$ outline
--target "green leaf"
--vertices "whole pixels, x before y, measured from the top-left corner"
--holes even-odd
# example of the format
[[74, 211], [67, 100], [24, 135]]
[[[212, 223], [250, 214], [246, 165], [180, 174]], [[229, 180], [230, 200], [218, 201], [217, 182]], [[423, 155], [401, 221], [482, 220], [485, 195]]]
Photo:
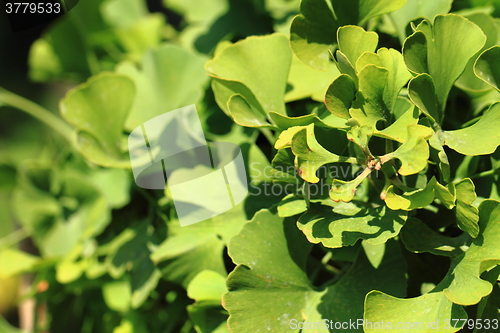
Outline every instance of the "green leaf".
[[155, 49], [148, 51], [143, 57], [140, 68], [130, 61], [121, 62], [116, 68], [116, 72], [127, 76], [135, 83], [136, 91], [133, 105], [126, 120], [125, 126], [126, 130], [132, 130], [149, 120], [164, 113], [198, 102], [203, 95], [204, 86], [208, 80], [203, 67], [206, 58], [190, 52], [176, 45], [170, 44], [164, 44]]
[[131, 298], [131, 287], [129, 281], [113, 281], [115, 282], [110, 282], [103, 285], [102, 290], [103, 296], [106, 303], [110, 309], [121, 312], [125, 312], [129, 310]]
[[189, 316], [198, 332], [205, 333], [229, 333], [227, 326], [227, 320], [228, 316], [226, 311], [220, 306], [220, 301], [216, 303], [212, 301], [199, 301], [191, 305], [187, 306], [187, 309]]
[[7, 249], [0, 251], [0, 278], [7, 278], [25, 272], [31, 271], [34, 267], [40, 260], [39, 258], [29, 254], [25, 252], [14, 249]]
[[457, 237], [447, 237], [431, 229], [421, 221], [415, 218], [409, 218], [400, 233], [401, 238], [407, 249], [412, 252], [419, 253], [428, 252], [433, 254], [451, 257], [455, 257], [463, 253], [468, 247], [472, 239], [466, 232]]
[[385, 252], [386, 248], [386, 243], [381, 244], [377, 245], [372, 245], [369, 243], [363, 240], [362, 243], [363, 248], [366, 255], [373, 267], [377, 269], [380, 265], [384, 257]]
[[292, 58], [288, 81], [287, 90], [284, 99], [286, 103], [297, 100], [303, 99], [309, 97], [317, 101], [323, 101], [328, 86], [332, 80], [340, 75], [336, 65], [332, 62], [329, 62], [329, 68], [325, 71], [318, 70], [306, 65], [299, 60], [295, 54]]
[[[435, 16], [433, 27], [426, 19], [417, 26], [415, 33], [406, 39], [403, 49], [404, 58], [409, 70], [419, 74], [428, 72], [434, 83], [436, 98], [439, 114], [436, 120], [441, 122], [450, 89], [462, 73], [472, 56], [482, 48], [486, 40], [486, 36], [478, 26], [461, 16], [453, 14]], [[428, 95], [431, 89], [425, 81], [425, 91]]]
[[394, 186], [391, 185], [387, 190], [387, 194], [385, 198], [385, 202], [390, 209], [396, 210], [400, 209], [408, 211], [412, 210], [426, 207], [431, 204], [434, 200], [434, 191], [433, 187], [428, 185], [424, 189], [420, 189], [413, 191], [404, 193], [402, 196], [398, 195], [394, 192]]
[[[407, 66], [408, 70], [415, 74], [424, 73], [428, 73], [428, 59], [427, 42], [426, 35], [420, 31], [416, 31], [406, 39], [403, 45], [403, 54], [406, 66]], [[424, 20], [420, 26], [424, 26], [429, 25], [428, 21]]]
[[478, 220], [479, 222], [478, 209], [473, 204], [477, 197], [475, 190], [474, 184], [470, 178], [466, 178], [455, 185], [456, 191], [456, 214], [458, 227], [462, 230], [468, 233], [471, 237], [476, 238], [479, 233], [479, 229]]
[[336, 202], [342, 201], [343, 202], [349, 202], [354, 199], [357, 187], [358, 187], [362, 180], [363, 179], [355, 179], [351, 181], [346, 181], [334, 179], [332, 183], [329, 195], [332, 200]]
[[[151, 258], [158, 266], [162, 273], [163, 277], [173, 282], [180, 283], [187, 288], [190, 281], [200, 272], [206, 269], [214, 271], [224, 275], [225, 271], [222, 259], [223, 244], [214, 233], [207, 233], [202, 229], [195, 230], [191, 228], [187, 230], [180, 230], [171, 236], [154, 251]], [[183, 228], [188, 228], [191, 226], [187, 226]]]
[[381, 120], [385, 121], [389, 118], [389, 114], [393, 112], [397, 104], [399, 93], [411, 76], [404, 64], [403, 57], [397, 50], [383, 48], [378, 50], [378, 54], [368, 53], [364, 53], [358, 61], [356, 65], [360, 71], [357, 75], [358, 79], [359, 90], [356, 94], [356, 99], [352, 105], [352, 109], [349, 111], [351, 116], [358, 121], [360, 125], [370, 126], [376, 129], [377, 122]]
[[[276, 34], [265, 36], [253, 36], [229, 46], [220, 51], [214, 58], [206, 63], [205, 68], [213, 76], [223, 80], [230, 80], [239, 81], [251, 91], [265, 112], [273, 111], [286, 115], [284, 103], [283, 103], [292, 56], [287, 38], [284, 35]], [[217, 95], [219, 93], [216, 88], [213, 92]], [[244, 94], [242, 94], [248, 101], [250, 99]]]
[[335, 179], [333, 180], [329, 195], [332, 200], [336, 202], [342, 201], [345, 202], [349, 202], [354, 199], [356, 193], [357, 187], [371, 174], [371, 169], [365, 167], [365, 170], [359, 174], [356, 178], [350, 181], [346, 181]]
[[163, 31], [165, 24], [165, 17], [157, 13], [149, 13], [145, 3], [139, 0], [106, 0], [100, 8], [104, 20], [108, 25], [112, 27], [117, 40], [121, 43], [130, 58], [136, 61], [140, 60], [146, 51], [159, 45], [162, 39]]
[[[476, 304], [484, 297], [490, 294], [493, 288], [491, 283], [482, 279], [481, 274], [500, 263], [500, 253], [497, 243], [497, 236], [500, 231], [500, 225], [497, 221], [500, 217], [500, 202], [492, 200], [484, 200], [479, 207], [479, 217], [480, 233], [464, 253], [453, 259], [450, 269], [444, 279], [429, 293], [416, 298], [404, 299], [393, 297], [377, 291], [370, 292], [367, 296], [365, 306], [365, 320], [372, 322], [386, 321], [433, 323], [438, 321], [441, 331], [457, 332], [461, 327], [455, 328], [451, 327], [447, 330], [442, 326], [446, 320], [467, 318], [467, 314], [461, 305], [471, 305]], [[417, 332], [429, 332], [429, 327], [421, 326], [411, 330]], [[376, 331], [368, 328], [368, 332]], [[397, 324], [393, 322], [393, 327]]]
[[443, 182], [450, 182], [450, 164], [446, 153], [442, 144], [444, 140], [443, 136], [443, 132], [437, 132], [439, 133], [434, 132], [429, 141], [430, 146], [435, 149], [430, 151], [433, 153], [431, 155], [432, 159], [437, 163]]
[[451, 193], [449, 189], [438, 183], [434, 176], [428, 183], [424, 189], [419, 189], [409, 192], [407, 192], [402, 195], [397, 195], [394, 191], [394, 186], [391, 185], [388, 189], [385, 201], [387, 205], [390, 209], [397, 210], [401, 209], [404, 210], [409, 211], [426, 207], [430, 205], [437, 197], [449, 210], [455, 206], [455, 197], [454, 193]]
[[357, 10], [353, 5], [357, 3], [340, 1], [336, 1], [334, 6], [337, 16], [343, 19], [348, 18], [350, 22], [356, 23], [359, 25], [363, 25], [371, 18], [398, 10], [405, 4], [406, 0], [396, 0], [389, 3], [379, 0], [360, 0], [358, 3], [359, 9]]
[[354, 143], [360, 147], [362, 151], [369, 152], [368, 144], [370, 139], [373, 134], [373, 129], [372, 127], [364, 126], [354, 126], [347, 132], [347, 136], [348, 140]]
[[40, 162], [29, 161], [22, 165], [19, 170], [20, 181], [13, 194], [13, 212], [21, 224], [32, 236], [40, 252], [46, 256], [66, 256], [82, 242], [101, 233], [111, 220], [110, 211], [107, 200], [102, 195], [92, 184], [85, 174], [70, 168], [56, 176], [53, 167]]
[[124, 169], [103, 169], [97, 171], [90, 175], [92, 183], [106, 198], [112, 208], [120, 208], [127, 204], [130, 200], [130, 180], [129, 175]]
[[[336, 283], [328, 288], [326, 293], [322, 298], [323, 302], [319, 304], [318, 309], [323, 318], [338, 322], [356, 322], [355, 331], [362, 329], [362, 325], [357, 319], [364, 318], [363, 307], [366, 295], [372, 290], [382, 286], [385, 291], [401, 295], [406, 295], [406, 263], [397, 242], [390, 240], [385, 244], [377, 245], [378, 248], [385, 248], [383, 256], [378, 258], [376, 268], [371, 261], [374, 259], [368, 259], [364, 251], [359, 251], [353, 264], [344, 276]], [[350, 331], [353, 331], [351, 325], [349, 325]], [[330, 332], [336, 330], [330, 328]], [[367, 247], [373, 248], [370, 244]]]
[[348, 60], [353, 68], [362, 54], [366, 52], [374, 52], [378, 43], [378, 34], [372, 31], [365, 31], [362, 27], [350, 25], [352, 26], [346, 26], [340, 27], [337, 31], [338, 48]]
[[[72, 282], [76, 280], [81, 277], [88, 265], [88, 262], [84, 260], [78, 261], [72, 261], [76, 258], [65, 258], [56, 264], [56, 281], [62, 284], [67, 284]], [[71, 252], [77, 254], [76, 250]], [[76, 255], [70, 255], [70, 257], [74, 257]]]
[[[292, 23], [290, 33], [290, 40], [291, 46], [294, 52], [300, 60], [309, 66], [322, 70], [328, 70], [329, 55], [329, 51], [336, 41], [334, 33], [341, 26], [357, 24], [362, 25], [366, 23], [370, 18], [397, 10], [403, 6], [406, 0], [398, 0], [388, 3], [381, 0], [361, 0], [354, 2], [348, 2], [340, 0], [302, 0], [300, 9], [302, 14], [295, 17]], [[350, 29], [363, 29], [355, 27]], [[353, 65], [357, 59], [355, 59]]]
[[491, 293], [492, 289], [491, 283], [480, 278], [481, 274], [500, 263], [500, 252], [498, 245], [497, 237], [500, 230], [500, 225], [498, 221], [500, 217], [500, 202], [492, 200], [484, 200], [479, 207], [479, 226], [480, 232], [479, 236], [475, 238], [469, 249], [462, 255], [456, 258], [452, 264], [449, 273], [442, 282], [445, 287], [444, 294], [452, 301], [457, 304], [468, 305], [476, 304], [484, 297]]
[[484, 155], [493, 153], [500, 144], [500, 133], [498, 129], [500, 125], [500, 103], [495, 103], [489, 107], [479, 121], [472, 125], [462, 129], [451, 131], [444, 131], [444, 144], [456, 151], [464, 155]]
[[[229, 276], [227, 282], [229, 290], [223, 297], [223, 305], [229, 311], [230, 317], [228, 323], [230, 330], [235, 332], [250, 333], [266, 330], [280, 332], [300, 332], [299, 328], [292, 325], [301, 322], [321, 322], [325, 319], [342, 322], [354, 318], [362, 318], [362, 305], [367, 292], [379, 286], [400, 295], [405, 295], [405, 262], [395, 241], [388, 244], [388, 250], [377, 269], [372, 266], [362, 251], [357, 256], [354, 264], [340, 281], [324, 290], [315, 291], [308, 279], [305, 270], [305, 265], [311, 246], [298, 231], [292, 219], [279, 218], [274, 211], [262, 210], [256, 214], [252, 220], [245, 225], [239, 235], [235, 236], [229, 244], [229, 255], [238, 266]], [[316, 328], [318, 332], [329, 332], [328, 328]], [[258, 322], [253, 318], [262, 318]]]
[[300, 61], [309, 66], [321, 70], [327, 70], [329, 67], [330, 57], [328, 52], [335, 42], [335, 33], [340, 25], [336, 20], [331, 8], [328, 4], [326, 0], [301, 0], [300, 10], [302, 14], [295, 17], [292, 22], [290, 30], [290, 44], [293, 51]]
[[300, 131], [307, 128], [307, 126], [293, 126], [281, 132], [277, 140], [274, 145], [274, 148], [278, 150], [291, 147], [293, 137]]
[[[83, 81], [91, 75], [91, 66], [90, 59], [86, 56], [89, 52], [89, 47], [83, 38], [72, 20], [66, 18], [57, 22], [38, 39], [32, 44], [29, 55], [29, 75], [31, 79], [37, 82], [41, 82], [59, 80], [69, 80], [79, 82]], [[68, 40], [72, 40], [72, 47], [68, 48], [66, 44]]]
[[[247, 219], [245, 209], [248, 204], [245, 200], [230, 210], [212, 218], [192, 225], [181, 227], [178, 220], [174, 219], [169, 222], [169, 237], [155, 249], [151, 255], [151, 259], [158, 267], [161, 271], [163, 278], [183, 285], [185, 288], [201, 271], [210, 270], [225, 276], [226, 272], [224, 265], [223, 254], [224, 247], [234, 235], [238, 233], [242, 225]], [[269, 196], [265, 199], [269, 200]]]
[[395, 109], [395, 111], [403, 110], [403, 114], [395, 121], [388, 127], [381, 131], [377, 131], [373, 134], [377, 136], [390, 139], [398, 142], [403, 143], [408, 140], [408, 134], [407, 127], [411, 125], [416, 125], [418, 122], [420, 114], [419, 110], [407, 99], [402, 97], [398, 99]]
[[[299, 229], [303, 231], [309, 241], [316, 244], [321, 242], [326, 247], [335, 248], [354, 245], [360, 238], [372, 245], [376, 245], [384, 243], [389, 239], [397, 236], [407, 218], [407, 213], [402, 211], [393, 211], [384, 206], [376, 208], [360, 208], [352, 204], [335, 208], [324, 206], [314, 204], [311, 209], [300, 217], [297, 223]], [[342, 209], [342, 207], [347, 207], [347, 209]]]
[[316, 183], [320, 180], [316, 175], [317, 170], [322, 166], [328, 163], [341, 162], [356, 162], [351, 158], [339, 156], [323, 148], [317, 141], [314, 132], [314, 125], [312, 124], [304, 128], [298, 130], [293, 136], [291, 144], [292, 152], [296, 156], [295, 165], [301, 178], [310, 183]]
[[395, 108], [399, 94], [401, 90], [412, 76], [405, 66], [404, 59], [401, 53], [394, 49], [380, 48], [377, 53], [381, 60], [382, 66], [388, 70], [387, 82], [384, 91], [384, 102], [389, 112], [393, 112]]
[[284, 149], [279, 149], [272, 161], [272, 167], [271, 174], [274, 182], [282, 182], [287, 183], [298, 184], [300, 180], [296, 175], [294, 163], [294, 156], [289, 147]]
[[131, 25], [149, 13], [145, 4], [139, 1], [135, 0], [106, 0], [101, 7], [101, 10], [104, 21], [111, 25], [118, 26], [127, 26]]
[[128, 155], [123, 152], [122, 142], [122, 133], [127, 116], [131, 108], [136, 90], [132, 81], [127, 76], [109, 73], [103, 73], [90, 79], [85, 83], [70, 91], [60, 103], [60, 110], [63, 117], [78, 129], [78, 146], [83, 155], [91, 161], [102, 166], [126, 168], [131, 167]]
[[[388, 329], [396, 329], [399, 323], [409, 323], [408, 328], [403, 326], [404, 331], [408, 332], [423, 333], [432, 331], [441, 332], [457, 332], [461, 327], [453, 328], [453, 324], [452, 319], [467, 319], [467, 315], [465, 311], [462, 307], [452, 303], [442, 292], [432, 292], [415, 298], [407, 299], [400, 299], [375, 290], [367, 294], [365, 308], [365, 324], [364, 328], [366, 333], [378, 332], [381, 327]], [[379, 323], [378, 330], [373, 323]], [[447, 320], [450, 325], [444, 327]]]
[[291, 194], [282, 199], [277, 208], [278, 214], [281, 217], [288, 217], [303, 213], [308, 209], [306, 202], [303, 198], [293, 194]]
[[423, 18], [431, 20], [438, 14], [445, 14], [450, 11], [453, 0], [408, 0], [403, 7], [389, 14], [391, 20], [402, 45], [407, 36], [406, 29], [409, 23], [419, 18]]
[[401, 161], [402, 165], [398, 171], [399, 174], [404, 175], [409, 175], [417, 173], [424, 169], [427, 165], [427, 161], [429, 157], [429, 145], [425, 140], [432, 136], [433, 131], [429, 127], [418, 125], [407, 125], [408, 136], [408, 140], [406, 141], [395, 151], [391, 155]]
[[356, 88], [354, 82], [350, 76], [346, 74], [342, 74], [332, 82], [328, 88], [325, 97], [325, 104], [328, 110], [333, 114], [338, 117], [349, 119], [350, 117], [349, 110], [353, 101], [354, 101], [356, 92]]
[[435, 121], [440, 122], [442, 119], [442, 114], [438, 107], [437, 102], [437, 98], [435, 90], [434, 82], [431, 76], [426, 73], [418, 75], [411, 80], [408, 87], [408, 95], [411, 101], [428, 117], [429, 117]]
[[187, 293], [189, 297], [197, 301], [211, 300], [220, 301], [224, 293], [227, 292], [226, 283], [226, 278], [222, 275], [217, 272], [209, 270], [204, 270], [197, 274], [189, 284], [187, 288]]
[[473, 12], [472, 14], [463, 14], [467, 19], [479, 26], [487, 37], [487, 39], [484, 45], [468, 63], [464, 72], [458, 80], [457, 79], [456, 85], [462, 89], [477, 93], [478, 92], [483, 92], [491, 90], [491, 86], [486, 83], [475, 74], [474, 66], [481, 54], [486, 50], [496, 45], [500, 36], [500, 27], [497, 26], [495, 19], [488, 14], [483, 12]]
[[111, 247], [106, 258], [106, 263], [110, 275], [116, 279], [120, 278], [127, 270], [128, 272], [125, 276], [130, 277], [130, 288], [131, 292], [130, 303], [131, 308], [135, 309], [141, 306], [156, 287], [161, 275], [151, 259], [151, 251], [148, 246], [158, 243], [153, 233], [154, 229], [149, 226], [147, 222], [142, 222], [132, 228], [127, 228], [118, 236], [112, 240]]
[[376, 126], [379, 121], [386, 121], [388, 115], [388, 111], [384, 101], [384, 91], [386, 84], [388, 73], [388, 69], [377, 67], [374, 65], [367, 65], [358, 73], [359, 85], [359, 89], [356, 94], [356, 98], [350, 110], [350, 115], [358, 122], [360, 126], [368, 126], [376, 129]]
[[[229, 291], [223, 297], [223, 304], [230, 314], [228, 325], [232, 331], [245, 332], [253, 332], [257, 329], [261, 328], [290, 331], [290, 319], [309, 318], [318, 316], [315, 306], [319, 301], [322, 294], [314, 291], [304, 271], [307, 255], [311, 246], [303, 236], [296, 228], [293, 221], [280, 218], [273, 212], [266, 210], [260, 210], [251, 221], [245, 224], [241, 232], [232, 239], [229, 245], [229, 255], [238, 266], [228, 277], [227, 284]], [[252, 318], [263, 318], [257, 323], [251, 324]], [[249, 311], [255, 312], [249, 316]], [[291, 248], [288, 244], [294, 244]]]
[[234, 94], [229, 100], [227, 104], [229, 112], [233, 118], [235, 122], [239, 125], [248, 127], [269, 128], [274, 128], [274, 126], [268, 123], [265, 116], [262, 114], [255, 112], [243, 96], [239, 94]]
[[479, 57], [474, 65], [474, 73], [482, 80], [491, 86], [500, 91], [500, 66], [498, 63], [498, 59], [500, 56], [500, 46], [494, 46], [484, 51]]
[[344, 129], [350, 127], [346, 119], [337, 116], [327, 111], [323, 105], [316, 109], [311, 113], [303, 116], [293, 117], [289, 117], [279, 114], [275, 112], [270, 112], [269, 115], [272, 120], [276, 125], [279, 129], [285, 130], [291, 127], [298, 126], [306, 126], [312, 123], [319, 127], [331, 127], [335, 128]]
[[[229, 0], [214, 0], [210, 2], [200, 2], [197, 0], [164, 0], [166, 7], [180, 14], [183, 18], [183, 22], [188, 23], [183, 26], [181, 33], [176, 37], [184, 48], [207, 54], [213, 51], [219, 42], [227, 38], [231, 35], [238, 36], [243, 38], [252, 35], [263, 35], [272, 30], [272, 20], [269, 15], [265, 11], [263, 2], [245, 1], [241, 1], [236, 4]], [[266, 1], [266, 8], [268, 4]]]
[[339, 50], [337, 50], [336, 53], [336, 57], [337, 65], [339, 69], [339, 71], [343, 74], [349, 75], [353, 80], [357, 89], [358, 84], [358, 81], [357, 72], [353, 65], [350, 62], [346, 56]]
[[28, 331], [22, 330], [21, 330], [13, 326], [2, 316], [0, 316], [0, 330], [5, 333], [25, 333]]

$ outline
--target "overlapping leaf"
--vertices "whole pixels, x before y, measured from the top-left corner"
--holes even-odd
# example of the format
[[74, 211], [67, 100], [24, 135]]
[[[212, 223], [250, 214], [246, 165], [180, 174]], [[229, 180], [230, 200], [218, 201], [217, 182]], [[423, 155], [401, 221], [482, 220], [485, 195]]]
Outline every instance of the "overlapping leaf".
[[[438, 123], [442, 121], [445, 106], [450, 89], [464, 70], [471, 57], [482, 48], [486, 40], [486, 36], [478, 26], [461, 16], [453, 14], [437, 15], [432, 26], [429, 21], [425, 20], [416, 27], [416, 31], [405, 40], [403, 51], [405, 62], [409, 70], [417, 74], [427, 73], [431, 76], [424, 80], [420, 79], [419, 84], [410, 85], [410, 99], [412, 93], [419, 96], [419, 100], [435, 101], [437, 108], [435, 114], [428, 110]], [[414, 101], [417, 106], [422, 107], [418, 101]]]
[[474, 93], [484, 93], [492, 89], [490, 85], [478, 76], [474, 69], [476, 63], [481, 55], [484, 51], [493, 47], [498, 43], [500, 35], [500, 28], [496, 23], [494, 18], [485, 12], [473, 12], [470, 14], [463, 15], [469, 20], [479, 26], [487, 38], [484, 45], [470, 60], [460, 78], [456, 81], [456, 85], [461, 88]]
[[400, 209], [408, 211], [423, 208], [431, 204], [435, 198], [439, 199], [449, 210], [455, 206], [455, 190], [452, 185], [447, 187], [445, 187], [439, 183], [434, 176], [427, 184], [424, 189], [419, 189], [409, 192], [407, 192], [402, 195], [397, 195], [394, 191], [394, 187], [390, 186], [387, 191], [385, 202], [390, 209], [396, 210]]
[[[229, 311], [230, 317], [228, 323], [232, 332], [262, 332], [266, 331], [289, 332], [299, 332], [298, 322], [321, 322], [325, 319], [341, 322], [363, 317], [361, 305], [367, 292], [382, 285], [396, 294], [405, 295], [405, 264], [396, 244], [388, 244], [389, 249], [378, 268], [374, 268], [363, 253], [359, 253], [353, 266], [340, 281], [324, 290], [315, 290], [309, 281], [305, 270], [305, 266], [310, 246], [294, 225], [293, 220], [280, 218], [272, 211], [262, 210], [256, 214], [254, 218], [244, 226], [240, 234], [234, 237], [229, 246], [229, 254], [238, 266], [229, 276], [227, 282], [229, 290], [223, 297], [223, 305]], [[329, 332], [327, 328], [316, 328], [316, 332]]]
[[125, 128], [130, 131], [148, 120], [167, 112], [189, 105], [197, 103], [203, 95], [203, 89], [208, 79], [203, 68], [205, 58], [172, 44], [164, 44], [154, 50], [148, 51], [143, 57], [140, 69], [133, 63], [129, 61], [122, 62], [116, 67], [116, 72], [128, 76], [134, 83], [136, 90], [133, 105], [126, 119]]
[[384, 243], [389, 239], [397, 236], [404, 224], [407, 218], [407, 213], [403, 211], [394, 211], [384, 206], [376, 208], [362, 208], [350, 203], [334, 208], [328, 206], [316, 205], [300, 217], [297, 223], [299, 228], [304, 232], [310, 242], [315, 243], [321, 243], [326, 247], [335, 248], [346, 246], [354, 245], [360, 238], [371, 244], [376, 245]]
[[444, 131], [444, 144], [456, 151], [464, 155], [483, 155], [493, 153], [500, 144], [500, 134], [498, 130], [500, 123], [500, 103], [495, 103], [487, 110], [477, 123], [465, 128], [452, 131]]
[[292, 23], [291, 30], [291, 45], [294, 52], [301, 61], [310, 66], [322, 70], [328, 69], [329, 56], [328, 52], [336, 41], [335, 35], [337, 30], [340, 26], [351, 24], [357, 24], [362, 25], [370, 18], [399, 9], [404, 5], [405, 0], [392, 1], [388, 4], [383, 1], [362, 0], [355, 2], [347, 2], [339, 0], [302, 0], [300, 9], [302, 14], [295, 17]]
[[[374, 290], [368, 294], [365, 305], [365, 318], [369, 321], [378, 321], [382, 319], [395, 318], [399, 321], [406, 322], [420, 322], [425, 324], [439, 321], [441, 331], [457, 332], [461, 327], [444, 329], [445, 320], [468, 318], [461, 305], [471, 305], [476, 304], [484, 297], [490, 294], [493, 288], [491, 283], [482, 279], [481, 274], [500, 263], [500, 252], [496, 242], [500, 226], [498, 222], [500, 215], [500, 201], [486, 200], [479, 206], [480, 225], [480, 234], [465, 252], [454, 259], [447, 275], [437, 287], [429, 293], [416, 298], [408, 299], [399, 299]], [[429, 327], [424, 326], [416, 328], [415, 332], [427, 332]]]
[[409, 175], [417, 173], [425, 168], [429, 155], [429, 146], [426, 139], [430, 138], [433, 132], [430, 128], [418, 125], [411, 125], [407, 127], [408, 135], [408, 140], [406, 141], [394, 152], [389, 154], [392, 158], [396, 158], [401, 161], [402, 165], [398, 171], [402, 175]]
[[91, 161], [102, 166], [127, 168], [131, 165], [127, 154], [124, 153], [122, 134], [126, 119], [133, 104], [136, 91], [132, 80], [123, 75], [108, 73], [103, 73], [90, 79], [85, 83], [70, 91], [60, 103], [60, 111], [64, 118], [78, 129], [78, 146], [83, 155]]
[[[269, 36], [251, 37], [226, 47], [216, 54], [214, 58], [206, 63], [205, 67], [213, 79], [212, 87], [217, 101], [220, 107], [236, 119], [246, 118], [246, 124], [249, 124], [249, 116], [255, 114], [255, 121], [257, 126], [267, 118], [267, 113], [273, 111], [285, 115], [284, 97], [286, 92], [287, 82], [292, 56], [287, 39], [284, 35], [274, 34]], [[237, 94], [242, 95], [246, 103], [238, 103], [236, 109], [231, 103], [231, 96]]]
[[482, 53], [478, 58], [474, 66], [474, 71], [477, 76], [482, 80], [491, 86], [500, 91], [500, 67], [498, 63], [498, 59], [500, 55], [500, 46], [493, 46]]
[[403, 7], [387, 15], [389, 16], [394, 29], [402, 44], [407, 36], [407, 28], [409, 23], [419, 18], [423, 18], [431, 20], [438, 14], [445, 14], [449, 12], [451, 8], [452, 0], [408, 0]]
[[466, 232], [457, 237], [447, 237], [431, 229], [421, 221], [415, 218], [409, 218], [401, 231], [400, 236], [408, 250], [417, 253], [428, 252], [437, 255], [455, 257], [463, 253], [469, 246], [472, 240], [472, 239]]
[[313, 123], [305, 128], [293, 128], [296, 129], [291, 142], [292, 151], [296, 157], [295, 161], [295, 165], [301, 178], [312, 183], [316, 183], [320, 180], [316, 175], [317, 170], [322, 166], [328, 163], [339, 162], [355, 162], [355, 159], [347, 157], [340, 156], [327, 150], [318, 143], [315, 137]]

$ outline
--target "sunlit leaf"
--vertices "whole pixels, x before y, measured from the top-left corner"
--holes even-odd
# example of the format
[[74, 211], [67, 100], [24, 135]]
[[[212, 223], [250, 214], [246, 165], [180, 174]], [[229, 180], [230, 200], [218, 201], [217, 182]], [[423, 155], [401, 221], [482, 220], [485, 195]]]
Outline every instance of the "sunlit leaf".
[[132, 81], [127, 76], [109, 73], [104, 73], [92, 78], [87, 82], [70, 91], [60, 103], [60, 111], [64, 118], [78, 129], [78, 142], [79, 148], [84, 156], [99, 165], [126, 168], [131, 167], [128, 155], [123, 152], [122, 142], [122, 133], [126, 119], [131, 108], [136, 90]]
[[335, 248], [353, 245], [360, 239], [366, 240], [369, 244], [376, 245], [381, 244], [394, 237], [399, 233], [407, 218], [407, 213], [402, 211], [394, 211], [384, 206], [376, 208], [361, 208], [353, 205], [347, 210], [335, 211], [340, 209], [324, 206], [315, 206], [309, 211], [303, 214], [299, 219], [297, 223], [299, 227], [307, 237], [310, 242], [315, 243], [321, 243], [326, 247]]
[[496, 103], [491, 106], [484, 114], [477, 123], [465, 128], [452, 131], [444, 131], [444, 144], [456, 151], [464, 155], [483, 155], [493, 153], [500, 144], [500, 133], [498, 129], [500, 125], [500, 103]]

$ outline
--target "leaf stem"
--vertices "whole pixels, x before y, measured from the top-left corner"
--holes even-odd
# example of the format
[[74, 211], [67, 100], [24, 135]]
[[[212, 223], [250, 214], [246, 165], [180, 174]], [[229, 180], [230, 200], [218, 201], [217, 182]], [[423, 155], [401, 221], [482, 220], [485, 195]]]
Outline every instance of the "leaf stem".
[[74, 135], [73, 130], [70, 125], [46, 109], [35, 103], [18, 95], [4, 89], [0, 87], [0, 102], [3, 102], [5, 105], [10, 106], [27, 113], [39, 120], [61, 135], [70, 143], [76, 148], [76, 139]]
[[304, 191], [304, 197], [306, 204], [306, 205], [309, 210], [310, 206], [310, 185], [306, 180], [304, 183], [303, 193]]
[[380, 164], [382, 165], [391, 160], [394, 158], [394, 153], [392, 152], [393, 153], [389, 153], [380, 157], [379, 160]]
[[494, 169], [474, 174], [468, 177], [469, 178], [471, 179], [480, 178], [493, 176], [499, 174], [500, 174], [500, 168], [496, 168], [498, 169]]

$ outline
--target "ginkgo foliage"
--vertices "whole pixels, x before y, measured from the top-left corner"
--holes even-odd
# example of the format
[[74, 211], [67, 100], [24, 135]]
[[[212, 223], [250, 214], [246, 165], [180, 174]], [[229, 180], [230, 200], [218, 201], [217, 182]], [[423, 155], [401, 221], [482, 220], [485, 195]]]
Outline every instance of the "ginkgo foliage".
[[[0, 167], [14, 169], [15, 181], [9, 185], [9, 208], [24, 236], [31, 238], [37, 252], [28, 253], [0, 233], [0, 278], [32, 274], [35, 286], [46, 281], [47, 290], [32, 289], [28, 295], [50, 315], [34, 324], [55, 333], [71, 331], [76, 324], [84, 332], [197, 332], [201, 333], [310, 332], [378, 332], [396, 328], [401, 332], [489, 332], [500, 328], [500, 200], [500, 28], [499, 1], [403, 0], [322, 0], [210, 1], [210, 6], [193, 1], [164, 0], [164, 6], [178, 15], [150, 13], [142, 0], [86, 0], [49, 27], [30, 49], [30, 76], [33, 81], [72, 83], [59, 104], [59, 115], [4, 89], [0, 89], [0, 105], [23, 110], [43, 122], [54, 136], [48, 154], [16, 163], [0, 162]], [[243, 202], [224, 214], [181, 228], [169, 190], [145, 190], [133, 183], [126, 138], [132, 129], [160, 114], [195, 103], [208, 141], [235, 142], [241, 149], [246, 166], [249, 194]], [[0, 320], [0, 330], [18, 332], [4, 320]], [[95, 18], [82, 28], [81, 22], [89, 15]], [[181, 16], [181, 23], [170, 23], [167, 18]]]

